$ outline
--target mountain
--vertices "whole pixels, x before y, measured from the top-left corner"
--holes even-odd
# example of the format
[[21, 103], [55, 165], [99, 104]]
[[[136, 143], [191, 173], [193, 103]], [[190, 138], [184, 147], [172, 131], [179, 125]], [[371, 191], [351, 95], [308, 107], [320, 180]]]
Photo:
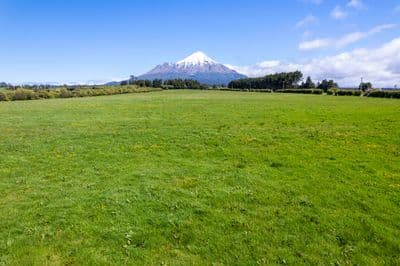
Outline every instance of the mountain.
[[112, 81], [108, 82], [102, 85], [109, 86], [116, 86], [121, 84], [121, 82], [119, 81]]
[[151, 80], [158, 79], [166, 80], [171, 79], [193, 79], [198, 81], [203, 84], [212, 85], [228, 84], [230, 81], [247, 77], [244, 75], [240, 74], [234, 70], [227, 67], [215, 61], [202, 52], [199, 51], [176, 63], [165, 63], [156, 67], [147, 73], [138, 77], [140, 79], [147, 79]]

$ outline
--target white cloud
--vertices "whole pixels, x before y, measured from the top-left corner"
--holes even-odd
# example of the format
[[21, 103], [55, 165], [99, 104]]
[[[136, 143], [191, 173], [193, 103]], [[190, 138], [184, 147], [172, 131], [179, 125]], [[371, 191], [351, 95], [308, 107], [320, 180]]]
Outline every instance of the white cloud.
[[309, 15], [307, 16], [301, 20], [296, 23], [295, 28], [298, 29], [318, 22], [318, 20], [315, 16], [311, 15]]
[[324, 48], [330, 46], [332, 42], [330, 39], [314, 39], [316, 40], [309, 41], [305, 41], [300, 43], [299, 45], [299, 49], [302, 50], [310, 50]]
[[385, 44], [378, 48], [372, 49], [357, 49], [331, 56], [327, 56], [322, 58], [310, 60], [305, 62], [284, 62], [279, 60], [262, 62], [251, 66], [228, 66], [243, 74], [253, 77], [279, 72], [292, 71], [299, 70], [303, 72], [305, 76], [311, 76], [315, 81], [325, 79], [333, 79], [338, 82], [340, 86], [358, 86], [361, 77], [379, 87], [391, 87], [396, 84], [400, 85], [400, 37]]
[[364, 9], [366, 7], [362, 0], [350, 0], [347, 5], [349, 7], [351, 7], [357, 9]]
[[304, 41], [299, 44], [299, 50], [311, 50], [329, 47], [330, 46], [336, 46], [336, 48], [342, 48], [346, 46], [354, 43], [361, 40], [379, 33], [386, 30], [396, 27], [396, 24], [386, 24], [380, 25], [375, 27], [368, 31], [364, 32], [355, 32], [347, 34], [337, 39], [328, 39], [330, 38], [323, 39], [319, 39], [308, 41]]
[[393, 24], [384, 24], [386, 25], [381, 25], [373, 28], [370, 30], [366, 32], [356, 32], [345, 35], [339, 39], [335, 44], [339, 47], [343, 47], [356, 42], [360, 40], [368, 37], [381, 32], [388, 29], [394, 28], [397, 25]]
[[350, 9], [354, 9], [359, 10], [366, 9], [366, 5], [364, 4], [362, 0], [349, 0], [345, 8], [342, 8], [342, 7], [338, 5], [332, 10], [330, 14], [333, 19], [339, 20], [344, 19], [347, 17], [348, 17]]
[[343, 19], [347, 17], [347, 13], [339, 6], [336, 6], [331, 12], [331, 14], [330, 14], [332, 18], [336, 19], [340, 20], [338, 19]]

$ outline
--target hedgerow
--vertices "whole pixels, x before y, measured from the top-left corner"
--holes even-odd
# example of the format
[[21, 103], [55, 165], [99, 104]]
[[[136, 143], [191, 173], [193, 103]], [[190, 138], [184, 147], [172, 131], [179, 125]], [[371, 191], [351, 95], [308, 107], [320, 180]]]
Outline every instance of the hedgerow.
[[0, 91], [0, 101], [8, 101], [9, 100], [8, 95], [6, 92], [2, 91]]
[[110, 95], [144, 92], [157, 91], [163, 90], [159, 88], [142, 87], [132, 86], [121, 86], [119, 87], [108, 87], [76, 88], [71, 88], [47, 89], [24, 89], [20, 88], [15, 90], [8, 90], [0, 91], [0, 101], [9, 101], [30, 100], [41, 99], [62, 98], [85, 97], [95, 96]]
[[233, 88], [223, 87], [219, 87], [214, 89], [214, 90], [229, 91], [234, 91], [251, 92], [259, 92], [270, 93], [273, 91], [270, 89], [243, 89]]
[[385, 90], [386, 91], [374, 90], [376, 91], [372, 91], [367, 94], [368, 97], [388, 98], [400, 98], [400, 90], [391, 90], [393, 91]]
[[291, 93], [308, 94], [323, 94], [323, 90], [321, 89], [282, 89], [280, 90], [276, 90], [276, 92], [281, 93]]
[[327, 95], [342, 96], [360, 96], [362, 95], [362, 91], [361, 90], [347, 89], [343, 89], [334, 88], [327, 90]]
[[360, 96], [362, 95], [362, 91], [360, 90], [337, 90], [336, 93], [337, 96]]

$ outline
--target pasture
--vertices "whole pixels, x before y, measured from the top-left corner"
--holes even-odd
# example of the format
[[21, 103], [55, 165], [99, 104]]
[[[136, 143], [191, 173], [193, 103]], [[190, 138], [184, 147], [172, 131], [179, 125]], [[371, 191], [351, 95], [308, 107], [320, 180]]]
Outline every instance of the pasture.
[[138, 94], [13, 102], [0, 102], [0, 265], [129, 264], [203, 265], [308, 264], [400, 264], [400, 101], [395, 99], [285, 94], [176, 90]]

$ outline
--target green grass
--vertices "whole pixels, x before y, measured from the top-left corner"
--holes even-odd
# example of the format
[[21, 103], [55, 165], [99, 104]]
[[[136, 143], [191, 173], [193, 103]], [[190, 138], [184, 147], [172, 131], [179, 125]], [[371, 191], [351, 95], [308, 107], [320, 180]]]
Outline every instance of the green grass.
[[0, 265], [115, 264], [227, 265], [262, 264], [400, 264], [400, 100], [343, 97], [206, 91], [165, 91], [154, 93], [71, 99], [61, 99], [0, 103]]

